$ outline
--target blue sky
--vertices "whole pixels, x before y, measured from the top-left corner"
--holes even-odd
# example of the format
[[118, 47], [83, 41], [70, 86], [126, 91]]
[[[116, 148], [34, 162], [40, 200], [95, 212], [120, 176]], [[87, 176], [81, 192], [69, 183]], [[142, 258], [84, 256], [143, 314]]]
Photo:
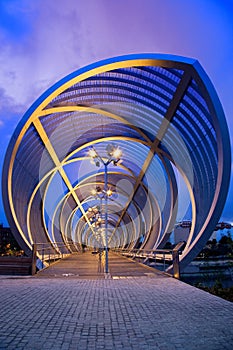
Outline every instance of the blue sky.
[[[233, 0], [110, 0], [0, 0], [0, 155], [0, 171], [2, 171], [3, 160], [8, 143], [16, 126], [30, 105], [49, 87], [64, 76], [77, 69], [90, 63], [106, 58], [125, 54], [147, 52], [175, 54], [195, 58], [200, 62], [214, 84], [225, 112], [230, 132], [232, 150], [233, 127]], [[230, 189], [226, 205], [222, 215], [222, 220], [233, 222], [233, 180], [231, 179]], [[3, 209], [2, 200], [0, 200], [0, 222], [7, 223]]]

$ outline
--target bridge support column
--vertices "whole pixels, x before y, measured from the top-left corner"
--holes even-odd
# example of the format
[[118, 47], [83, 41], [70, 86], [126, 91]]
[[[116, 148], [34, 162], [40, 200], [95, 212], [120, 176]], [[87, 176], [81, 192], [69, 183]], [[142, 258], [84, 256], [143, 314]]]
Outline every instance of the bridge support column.
[[180, 278], [180, 274], [179, 261], [179, 251], [174, 251], [174, 249], [172, 253], [173, 261], [173, 277], [174, 277], [178, 279]]
[[185, 242], [179, 242], [172, 251], [173, 263], [173, 277], [177, 278], [178, 280], [180, 277], [180, 273], [179, 256], [180, 252], [181, 252], [185, 245]]
[[37, 248], [36, 244], [33, 244], [32, 247], [32, 261], [31, 270], [31, 274], [34, 275], [36, 274], [36, 267], [37, 255], [36, 257]]

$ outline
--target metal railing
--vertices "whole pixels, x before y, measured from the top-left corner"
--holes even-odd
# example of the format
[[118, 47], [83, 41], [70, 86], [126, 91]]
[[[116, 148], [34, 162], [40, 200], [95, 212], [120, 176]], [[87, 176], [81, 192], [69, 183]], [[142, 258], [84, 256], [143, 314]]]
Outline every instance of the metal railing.
[[[153, 250], [137, 249], [130, 250], [124, 249], [112, 249], [116, 252], [133, 259], [144, 259], [145, 265], [148, 261], [153, 260], [154, 262], [154, 267], [162, 271], [166, 272], [172, 265], [172, 275], [176, 278], [180, 279], [179, 257], [185, 245], [185, 242], [180, 242], [172, 249], [157, 249]], [[53, 263], [75, 252], [83, 253], [83, 249], [81, 245], [70, 243], [65, 244], [63, 243], [57, 243], [54, 247], [47, 243], [41, 243], [33, 244], [32, 259], [32, 275], [34, 275], [37, 270], [41, 270], [49, 266]]]
[[60, 243], [56, 243], [55, 247], [54, 245], [53, 247], [50, 243], [37, 243], [32, 245], [32, 275], [34, 275], [38, 269], [39, 270], [40, 270], [45, 268], [49, 266], [53, 263], [75, 252], [81, 251], [81, 247], [78, 247], [77, 244], [72, 243], [68, 243], [66, 244], [62, 242]]
[[157, 249], [153, 250], [137, 249], [130, 250], [124, 249], [116, 249], [114, 250], [124, 256], [129, 257], [133, 259], [144, 259], [144, 264], [151, 260], [155, 261], [153, 267], [165, 272], [167, 272], [169, 267], [173, 266], [172, 271], [172, 276], [178, 279], [180, 278], [179, 255], [181, 254], [185, 244], [184, 242], [180, 242], [172, 249]]

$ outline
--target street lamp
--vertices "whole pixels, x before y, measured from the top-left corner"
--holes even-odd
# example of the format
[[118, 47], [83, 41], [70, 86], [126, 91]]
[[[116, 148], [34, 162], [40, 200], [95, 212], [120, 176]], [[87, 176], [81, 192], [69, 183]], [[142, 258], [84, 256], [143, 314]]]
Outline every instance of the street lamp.
[[[102, 221], [101, 214], [101, 213], [98, 207], [96, 206], [94, 207], [90, 207], [89, 206], [88, 211], [91, 215], [90, 219], [89, 219], [93, 227], [95, 233], [95, 237], [94, 237], [97, 243], [98, 242], [99, 244], [99, 249], [101, 244], [100, 241], [98, 231], [101, 226]], [[94, 245], [94, 252], [96, 252], [96, 249]], [[101, 235], [101, 239], [102, 241], [102, 237]]]
[[[95, 216], [95, 221], [96, 221], [99, 229], [104, 221], [102, 218], [102, 207], [103, 209], [102, 202], [104, 198], [105, 200], [105, 195], [107, 195], [107, 197], [111, 197], [113, 193], [113, 192], [110, 188], [105, 192], [100, 186], [96, 186], [96, 188], [91, 190], [91, 195], [95, 198], [100, 200], [100, 206], [95, 206], [94, 209], [92, 207], [87, 210], [90, 212], [94, 212]], [[102, 247], [106, 247], [105, 246], [103, 242], [106, 240], [104, 240], [102, 235], [101, 234], [102, 246]], [[96, 220], [96, 212], [98, 215], [98, 220]], [[91, 219], [90, 221], [92, 222]]]
[[112, 163], [113, 165], [117, 165], [121, 163], [122, 161], [121, 159], [122, 153], [121, 149], [117, 146], [110, 144], [106, 147], [107, 157], [106, 159], [101, 157], [93, 146], [90, 148], [88, 154], [90, 158], [91, 156], [92, 161], [97, 167], [101, 167], [101, 163], [104, 167], [104, 188], [103, 192], [105, 201], [105, 243], [104, 241], [105, 248], [104, 246], [105, 252], [105, 272], [107, 275], [109, 271], [108, 266], [108, 212], [107, 208], [108, 204], [108, 196], [111, 195], [111, 191], [108, 187], [108, 173], [107, 169], [109, 164]]

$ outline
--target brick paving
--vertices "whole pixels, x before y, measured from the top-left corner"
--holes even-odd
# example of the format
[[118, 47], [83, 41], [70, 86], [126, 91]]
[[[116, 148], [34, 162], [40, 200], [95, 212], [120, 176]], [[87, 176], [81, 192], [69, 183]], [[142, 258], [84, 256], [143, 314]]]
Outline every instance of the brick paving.
[[131, 349], [142, 350], [146, 349], [171, 350], [175, 349], [194, 350], [220, 350], [233, 348], [233, 303], [224, 300], [172, 278], [158, 274], [139, 275], [135, 276], [129, 274], [121, 275], [116, 279], [73, 278], [64, 276], [60, 278], [52, 277], [0, 278], [0, 349], [22, 349], [33, 350], [46, 349], [79, 350], [88, 349], [92, 350], [103, 349], [109, 350], [116, 349]]

